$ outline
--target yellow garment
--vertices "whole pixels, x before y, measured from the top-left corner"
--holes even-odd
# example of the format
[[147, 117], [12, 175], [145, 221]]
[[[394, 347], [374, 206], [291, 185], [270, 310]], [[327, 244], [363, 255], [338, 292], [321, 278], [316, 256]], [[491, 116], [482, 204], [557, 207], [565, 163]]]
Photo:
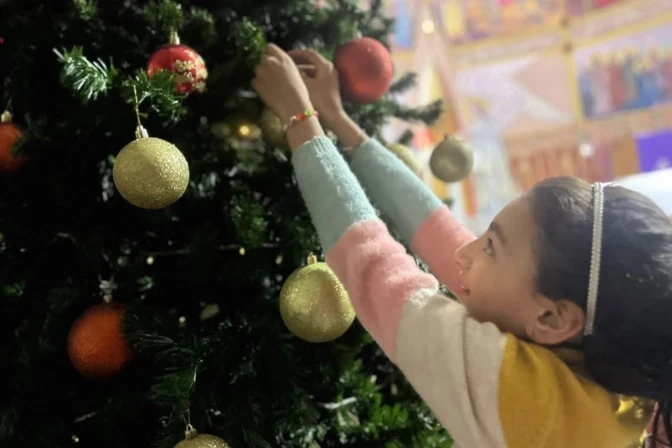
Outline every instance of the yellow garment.
[[542, 347], [522, 342], [508, 335], [500, 375], [499, 400], [499, 413], [507, 447], [515, 448], [629, 448], [637, 441], [645, 426], [645, 421], [636, 429], [623, 419], [623, 414], [617, 415], [619, 404], [618, 398], [590, 380], [578, 376], [559, 358], [552, 352]]

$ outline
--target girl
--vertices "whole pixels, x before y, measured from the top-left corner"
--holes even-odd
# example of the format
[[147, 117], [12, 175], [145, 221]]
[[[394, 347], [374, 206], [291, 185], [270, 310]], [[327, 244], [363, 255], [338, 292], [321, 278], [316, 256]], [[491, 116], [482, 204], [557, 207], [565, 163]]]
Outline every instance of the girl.
[[[633, 436], [614, 414], [618, 402], [614, 392], [659, 400], [662, 414], [668, 417], [672, 398], [672, 328], [668, 319], [672, 312], [672, 226], [662, 212], [645, 197], [620, 187], [587, 184], [571, 177], [547, 180], [502, 210], [482, 237], [473, 236], [405, 165], [377, 142], [369, 138], [341, 111], [336, 70], [313, 51], [294, 52], [293, 56], [310, 59], [315, 72], [302, 77], [290, 56], [274, 45], [268, 46], [252, 82], [254, 89], [288, 126], [286, 136], [292, 149], [296, 177], [330, 265], [348, 291], [361, 322], [401, 370], [461, 448], [612, 448], [627, 447]], [[421, 272], [402, 246], [390, 236], [352, 172], [358, 174], [365, 189], [437, 277]], [[350, 153], [352, 171], [324, 133], [312, 107], [316, 107]], [[459, 297], [459, 303], [439, 294], [437, 278]], [[669, 420], [661, 419], [669, 430]]]

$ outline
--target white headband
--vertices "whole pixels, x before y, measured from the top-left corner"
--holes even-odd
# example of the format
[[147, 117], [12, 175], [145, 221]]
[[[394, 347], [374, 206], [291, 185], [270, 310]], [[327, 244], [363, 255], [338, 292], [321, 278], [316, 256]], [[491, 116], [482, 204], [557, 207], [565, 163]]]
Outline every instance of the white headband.
[[602, 183], [597, 182], [592, 187], [594, 205], [593, 206], [594, 214], [591, 257], [588, 292], [586, 310], [586, 319], [584, 331], [584, 335], [588, 336], [592, 334], [594, 324], [597, 301], [601, 260], [604, 201], [604, 191]]

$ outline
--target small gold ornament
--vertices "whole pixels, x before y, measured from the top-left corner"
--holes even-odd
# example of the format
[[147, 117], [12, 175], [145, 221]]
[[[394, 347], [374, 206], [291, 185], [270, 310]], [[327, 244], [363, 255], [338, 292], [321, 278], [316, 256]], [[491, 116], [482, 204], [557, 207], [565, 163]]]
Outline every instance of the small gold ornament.
[[280, 313], [285, 324], [294, 335], [308, 342], [318, 343], [331, 341], [343, 335], [352, 324], [355, 318], [355, 312], [345, 289], [331, 269], [324, 262], [317, 262], [317, 258], [311, 254], [308, 258], [308, 265], [298, 269], [291, 274], [284, 284], [280, 294]]
[[393, 143], [388, 145], [388, 149], [395, 154], [398, 158], [402, 160], [407, 167], [416, 174], [420, 176], [421, 168], [414, 155], [410, 148], [402, 144], [398, 143]]
[[474, 160], [473, 152], [471, 148], [462, 141], [447, 135], [446, 135], [443, 141], [435, 147], [430, 158], [430, 168], [435, 177], [443, 181], [449, 183], [457, 182], [467, 177], [472, 171]]
[[199, 434], [193, 426], [187, 424], [187, 428], [185, 431], [185, 439], [177, 444], [174, 448], [230, 448], [230, 446], [222, 439], [212, 435], [204, 434]]
[[124, 147], [117, 156], [113, 168], [113, 180], [122, 197], [135, 206], [146, 209], [159, 209], [169, 206], [178, 200], [185, 192], [189, 182], [189, 166], [183, 154], [173, 144], [161, 139], [148, 137], [146, 130], [142, 126], [138, 126], [135, 140]]
[[212, 134], [216, 139], [220, 140], [224, 140], [230, 138], [233, 131], [231, 126], [228, 122], [220, 121], [212, 124], [210, 128]]
[[271, 146], [285, 150], [289, 149], [287, 140], [285, 135], [283, 123], [279, 117], [269, 108], [265, 108], [263, 111], [259, 121], [259, 126], [261, 129], [264, 140]]

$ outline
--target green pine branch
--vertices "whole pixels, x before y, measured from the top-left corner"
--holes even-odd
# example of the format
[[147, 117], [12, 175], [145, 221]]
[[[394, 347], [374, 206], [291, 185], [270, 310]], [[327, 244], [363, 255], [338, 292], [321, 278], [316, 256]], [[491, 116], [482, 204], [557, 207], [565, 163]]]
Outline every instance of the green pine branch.
[[402, 93], [408, 90], [413, 87], [416, 83], [417, 79], [417, 74], [412, 72], [408, 72], [396, 80], [391, 86], [388, 93]]
[[94, 0], [73, 0], [73, 6], [75, 11], [80, 19], [88, 21], [92, 20], [98, 17], [98, 3]]
[[133, 104], [134, 100], [133, 86], [136, 89], [140, 104], [148, 102], [153, 113], [170, 123], [174, 123], [188, 113], [182, 102], [186, 96], [176, 91], [175, 87], [174, 74], [167, 70], [163, 70], [155, 74], [150, 78], [144, 69], [139, 69], [134, 77], [121, 80], [120, 74], [112, 65], [108, 66], [100, 59], [92, 62], [85, 56], [81, 47], [75, 47], [71, 50], [53, 50], [63, 65], [61, 71], [61, 81], [67, 87], [85, 104], [107, 94], [111, 89], [120, 86], [123, 90], [122, 94], [129, 104]]
[[151, 28], [159, 30], [167, 36], [174, 31], [176, 32], [181, 26], [184, 20], [184, 16], [181, 5], [171, 0], [155, 0], [148, 3], [145, 7], [143, 12]]
[[144, 69], [139, 69], [134, 77], [123, 82], [124, 91], [123, 94], [126, 100], [129, 104], [133, 104], [134, 100], [133, 86], [137, 92], [139, 106], [147, 101], [152, 112], [169, 123], [176, 123], [189, 112], [183, 104], [186, 95], [180, 94], [175, 88], [174, 74], [167, 70], [163, 70], [156, 73], [150, 78]]
[[406, 129], [402, 135], [398, 138], [398, 143], [405, 145], [409, 145], [413, 139], [414, 137], [414, 133], [410, 129]]
[[109, 68], [100, 58], [93, 62], [84, 56], [82, 47], [75, 47], [71, 50], [62, 50], [62, 52], [52, 49], [62, 63], [61, 76], [61, 80], [64, 85], [69, 88], [85, 103], [96, 99], [100, 96], [105, 95], [111, 88], [120, 74], [111, 64]]
[[215, 44], [219, 41], [219, 36], [215, 24], [215, 19], [212, 13], [204, 9], [196, 7], [191, 7], [183, 25], [183, 30], [189, 35], [198, 35], [201, 41], [201, 47], [207, 47]]
[[240, 241], [243, 247], [250, 248], [261, 247], [268, 237], [268, 224], [264, 215], [265, 207], [253, 193], [248, 191], [241, 191], [240, 194], [234, 195], [231, 200], [229, 207], [229, 211], [230, 217], [236, 229]]
[[142, 358], [151, 360], [159, 372], [164, 372], [158, 375], [148, 394], [153, 403], [162, 408], [171, 421], [179, 421], [189, 409], [195, 387], [200, 364], [202, 347], [195, 338], [182, 338], [178, 340], [164, 335], [169, 331], [164, 323], [156, 321], [147, 310], [142, 310], [136, 307], [128, 310], [124, 320], [123, 329], [124, 334], [136, 353]]
[[437, 121], [443, 112], [443, 105], [442, 100], [437, 100], [425, 106], [414, 108], [404, 108], [400, 107], [393, 115], [402, 120], [412, 122], [421, 122], [427, 125], [431, 125]]
[[235, 44], [235, 46], [244, 57], [244, 61], [251, 66], [258, 63], [267, 44], [263, 28], [247, 18], [243, 18], [241, 21], [233, 26], [230, 37]]

